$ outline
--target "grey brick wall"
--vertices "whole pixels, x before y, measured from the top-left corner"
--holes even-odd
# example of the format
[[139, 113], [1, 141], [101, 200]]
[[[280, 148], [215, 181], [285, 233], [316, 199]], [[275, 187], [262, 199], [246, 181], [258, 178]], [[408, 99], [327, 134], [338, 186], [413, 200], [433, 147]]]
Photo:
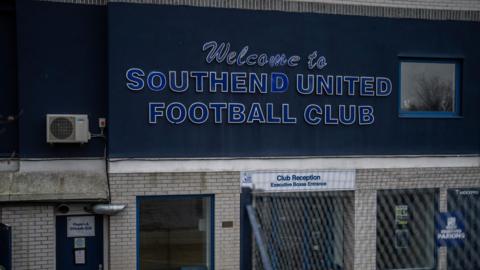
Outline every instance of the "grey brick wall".
[[[152, 195], [191, 194], [205, 194], [214, 193], [216, 198], [215, 207], [215, 252], [216, 256], [215, 261], [216, 269], [238, 269], [239, 257], [239, 172], [230, 172], [226, 173], [170, 173], [148, 174], [117, 174], [110, 176], [112, 200], [115, 203], [129, 203], [128, 208], [122, 213], [111, 218], [110, 238], [111, 256], [112, 269], [134, 269], [136, 261], [136, 224], [136, 201], [135, 196]], [[446, 203], [446, 190], [450, 188], [471, 187], [480, 187], [480, 168], [476, 167], [467, 168], [418, 168], [396, 169], [367, 169], [357, 170], [357, 179], [354, 200], [354, 216], [355, 224], [346, 224], [349, 229], [354, 231], [354, 239], [348, 239], [348, 242], [353, 242], [353, 251], [345, 250], [349, 254], [353, 254], [353, 269], [364, 270], [376, 270], [376, 235], [377, 191], [381, 189], [401, 189], [436, 188], [440, 190], [440, 209], [445, 211]], [[439, 249], [439, 269], [445, 269], [445, 250]], [[234, 220], [234, 228], [221, 228], [221, 221]]]
[[[110, 175], [112, 203], [128, 203], [126, 210], [110, 218], [110, 269], [121, 270], [136, 269], [136, 196], [155, 195], [202, 194], [215, 194], [215, 268], [222, 270], [239, 269], [239, 246], [240, 242], [239, 203], [240, 190], [239, 181], [239, 172], [199, 172], [193, 173], [116, 174]], [[383, 189], [400, 189], [437, 188], [440, 193], [439, 207], [442, 211], [446, 210], [446, 192], [448, 188], [480, 187], [480, 167], [468, 167], [466, 168], [418, 168], [396, 169], [365, 169], [357, 170], [356, 190], [353, 203], [354, 213], [346, 213], [354, 216], [354, 224], [345, 224], [348, 230], [353, 230], [354, 240], [347, 235], [346, 241], [353, 244], [353, 251], [347, 250], [347, 265], [354, 265], [353, 269], [364, 270], [376, 270], [376, 241], [377, 191]], [[41, 205], [5, 205], [0, 208], [0, 220], [12, 226], [13, 230], [13, 262], [15, 270], [32, 269], [54, 269], [55, 261], [55, 219], [53, 206]], [[446, 250], [440, 248], [438, 257], [439, 269], [446, 269]], [[233, 221], [233, 228], [222, 228], [221, 221]]]
[[[215, 194], [214, 216], [215, 238], [215, 269], [224, 270], [239, 270], [240, 226], [239, 222], [240, 214], [240, 195], [239, 172], [221, 173], [218, 173], [168, 173], [146, 174], [116, 174], [110, 175], [111, 194], [113, 203], [128, 203], [126, 210], [117, 215], [110, 218], [110, 261], [111, 269], [120, 270], [127, 270], [136, 269], [136, 196], [155, 195], [207, 194]], [[233, 228], [222, 228], [222, 221], [233, 221]]]
[[[446, 270], [447, 268], [447, 248], [443, 246], [439, 248], [439, 253], [438, 270]], [[442, 213], [447, 211], [447, 190], [446, 188], [442, 188], [440, 189], [439, 202], [439, 209]]]
[[402, 18], [414, 18], [434, 20], [457, 20], [480, 21], [480, 0], [459, 0], [455, 1], [441, 0], [423, 0], [419, 1], [405, 0], [314, 0], [310, 1], [296, 0], [39, 0], [44, 1], [84, 4], [105, 5], [109, 2], [121, 2], [151, 4], [181, 5], [207, 7], [229, 8], [284, 11], [295, 12], [307, 12], [331, 14], [357, 15], [364, 16]]
[[3, 206], [1, 212], [1, 220], [12, 227], [12, 240], [13, 250], [12, 254], [13, 260], [13, 270], [50, 270], [55, 269], [55, 220], [53, 206]]
[[[335, 3], [355, 5], [371, 5], [376, 6], [399, 7], [417, 8], [430, 9], [463, 10], [480, 10], [480, 1], [478, 0], [414, 0], [307, 0], [311, 2], [331, 3]], [[305, 0], [291, 0], [294, 1], [307, 1]]]
[[[440, 195], [439, 206], [440, 210], [446, 210], [446, 190], [450, 188], [475, 187], [480, 187], [480, 167], [468, 167], [466, 168], [418, 168], [396, 169], [371, 169], [357, 170], [355, 201], [355, 269], [368, 270], [376, 269], [376, 223], [377, 207], [376, 202], [377, 198], [376, 194], [378, 189], [404, 189], [435, 188], [439, 189]], [[439, 269], [446, 269], [446, 253], [445, 249], [440, 249], [438, 258], [439, 262]]]
[[376, 211], [377, 207], [376, 203], [377, 195], [376, 190], [372, 189], [366, 190], [356, 190], [355, 195], [355, 204], [354, 251], [354, 269], [359, 270], [376, 270]]

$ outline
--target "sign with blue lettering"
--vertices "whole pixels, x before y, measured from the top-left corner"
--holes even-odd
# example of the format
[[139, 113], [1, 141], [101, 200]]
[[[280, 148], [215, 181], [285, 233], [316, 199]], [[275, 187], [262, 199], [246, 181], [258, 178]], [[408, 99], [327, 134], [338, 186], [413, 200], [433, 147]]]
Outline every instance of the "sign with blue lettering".
[[447, 246], [463, 244], [466, 236], [463, 216], [459, 211], [452, 212], [440, 213], [437, 215], [436, 238], [438, 246]]
[[[258, 72], [223, 71], [210, 71], [174, 70], [164, 71], [154, 70], [146, 71], [135, 66], [126, 71], [126, 88], [133, 92], [149, 91], [165, 95], [179, 96], [183, 93], [194, 93], [200, 99], [190, 104], [179, 102], [149, 102], [148, 106], [149, 124], [180, 125], [189, 122], [200, 126], [208, 122], [216, 124], [264, 125], [273, 124], [282, 125], [297, 124], [302, 121], [309, 125], [372, 125], [375, 121], [373, 105], [365, 104], [340, 104], [336, 105], [311, 103], [295, 109], [303, 112], [301, 119], [290, 112], [294, 110], [288, 100], [281, 104], [253, 102], [248, 104], [244, 102], [202, 102], [200, 98], [208, 94], [219, 95], [239, 94], [255, 96], [285, 93], [291, 91], [300, 96], [343, 96], [386, 97], [392, 93], [392, 84], [389, 78], [383, 77], [352, 75], [330, 75], [297, 73], [290, 76], [283, 72], [262, 73]], [[227, 42], [206, 41], [199, 51], [200, 55], [202, 50], [206, 55], [204, 61], [208, 64], [216, 63], [221, 66], [237, 68], [248, 66], [268, 67], [272, 69], [278, 67], [293, 68], [303, 63], [309, 73], [324, 69], [327, 65], [325, 56], [318, 56], [317, 50], [309, 53], [305, 60], [298, 55], [288, 56], [284, 53], [269, 55], [265, 53], [247, 54], [249, 46], [245, 46], [238, 52], [230, 50], [231, 44]]]
[[[451, 25], [444, 22], [421, 22], [423, 27], [418, 29], [419, 21], [346, 16], [166, 6], [111, 3], [108, 8], [109, 30], [109, 153], [112, 158], [232, 157], [260, 157], [448, 153], [476, 149], [472, 144], [479, 145], [476, 121], [470, 123], [461, 118], [455, 120], [456, 128], [446, 128], [449, 123], [443, 119], [419, 119], [412, 121], [398, 118], [398, 58], [402, 52], [412, 52], [412, 48], [435, 51], [434, 44], [452, 43], [451, 47], [443, 50], [457, 51], [463, 48], [462, 33], [451, 27], [453, 37], [449, 37]], [[476, 132], [461, 133], [468, 128]]]
[[276, 192], [287, 191], [297, 191], [342, 190], [354, 190], [355, 186], [355, 170], [323, 170], [319, 171], [310, 171], [292, 172], [288, 171], [282, 172], [241, 172], [241, 187], [249, 187], [258, 191]]

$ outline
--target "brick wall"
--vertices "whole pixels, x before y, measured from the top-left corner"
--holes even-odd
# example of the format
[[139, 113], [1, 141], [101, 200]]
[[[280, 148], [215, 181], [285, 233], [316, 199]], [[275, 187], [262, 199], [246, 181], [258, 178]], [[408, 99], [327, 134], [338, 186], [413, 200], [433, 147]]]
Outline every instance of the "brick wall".
[[448, 0], [291, 0], [294, 1], [305, 1], [327, 3], [337, 3], [355, 5], [371, 5], [378, 6], [401, 7], [431, 9], [462, 10], [480, 10], [480, 1], [476, 0], [454, 0], [456, 1]]
[[[372, 270], [376, 269], [376, 225], [377, 207], [376, 202], [377, 198], [376, 194], [378, 189], [404, 189], [435, 188], [439, 189], [440, 195], [439, 206], [440, 210], [446, 210], [446, 190], [450, 188], [473, 187], [480, 187], [480, 167], [469, 167], [467, 168], [418, 168], [396, 169], [371, 169], [357, 170], [355, 200], [355, 269], [368, 270]], [[440, 249], [438, 258], [439, 262], [439, 269], [446, 269], [446, 253], [444, 249]]]
[[[215, 269], [222, 270], [239, 270], [240, 238], [240, 226], [239, 222], [240, 214], [240, 185], [238, 172], [224, 173], [218, 173], [168, 173], [146, 174], [111, 174], [110, 179], [112, 203], [128, 203], [126, 210], [117, 215], [110, 218], [110, 261], [111, 269], [120, 270], [127, 270], [136, 269], [136, 196], [155, 195], [215, 194], [214, 216], [215, 238]], [[233, 228], [222, 228], [222, 221], [233, 221]]]
[[55, 220], [53, 206], [4, 206], [0, 213], [2, 222], [12, 227], [12, 240], [13, 250], [12, 254], [13, 266], [13, 270], [50, 270], [55, 269]]
[[404, 0], [314, 0], [310, 1], [298, 0], [39, 0], [44, 1], [84, 4], [105, 5], [109, 2], [118, 2], [179, 5], [207, 7], [250, 9], [257, 10], [270, 10], [296, 12], [307, 12], [331, 14], [356, 15], [365, 16], [403, 18], [414, 18], [434, 20], [457, 20], [480, 21], [480, 0], [460, 0], [456, 1], [442, 0], [424, 0], [420, 1]]
[[[110, 269], [121, 270], [136, 269], [136, 196], [153, 195], [204, 194], [215, 194], [215, 268], [220, 270], [239, 269], [239, 245], [240, 241], [239, 204], [240, 189], [238, 172], [199, 172], [193, 173], [116, 174], [110, 176], [112, 203], [128, 203], [126, 210], [110, 218]], [[347, 242], [353, 242], [354, 248], [353, 269], [372, 270], [376, 268], [376, 242], [377, 190], [384, 189], [436, 188], [440, 191], [439, 210], [446, 210], [446, 192], [448, 188], [480, 187], [480, 168], [476, 167], [466, 168], [421, 168], [393, 169], [365, 169], [357, 170], [357, 179], [353, 205], [354, 209], [355, 225], [346, 224], [349, 229], [353, 228], [355, 237]], [[55, 219], [53, 206], [39, 205], [7, 205], [0, 207], [0, 220], [13, 227], [13, 260], [14, 270], [31, 269], [55, 269]], [[445, 269], [445, 250], [440, 249], [438, 259], [440, 269]], [[221, 228], [222, 221], [233, 221], [233, 228]]]

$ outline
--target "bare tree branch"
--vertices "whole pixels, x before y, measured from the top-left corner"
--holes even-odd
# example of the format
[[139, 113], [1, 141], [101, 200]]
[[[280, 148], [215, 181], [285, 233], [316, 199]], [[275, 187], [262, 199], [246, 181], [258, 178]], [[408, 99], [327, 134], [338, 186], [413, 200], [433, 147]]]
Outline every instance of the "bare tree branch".
[[424, 73], [415, 77], [414, 79], [418, 86], [414, 88], [415, 99], [411, 102], [409, 110], [420, 111], [453, 111], [453, 94], [452, 83], [449, 81], [443, 81], [437, 76], [427, 78]]

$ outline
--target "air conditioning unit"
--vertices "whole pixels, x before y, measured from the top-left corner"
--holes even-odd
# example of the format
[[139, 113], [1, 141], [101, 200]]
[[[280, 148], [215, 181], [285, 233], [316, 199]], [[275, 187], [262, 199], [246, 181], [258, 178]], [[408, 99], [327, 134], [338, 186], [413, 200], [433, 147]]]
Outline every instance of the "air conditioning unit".
[[46, 124], [47, 126], [46, 130], [47, 132], [47, 143], [85, 143], [89, 141], [90, 137], [88, 116], [84, 114], [47, 114]]

